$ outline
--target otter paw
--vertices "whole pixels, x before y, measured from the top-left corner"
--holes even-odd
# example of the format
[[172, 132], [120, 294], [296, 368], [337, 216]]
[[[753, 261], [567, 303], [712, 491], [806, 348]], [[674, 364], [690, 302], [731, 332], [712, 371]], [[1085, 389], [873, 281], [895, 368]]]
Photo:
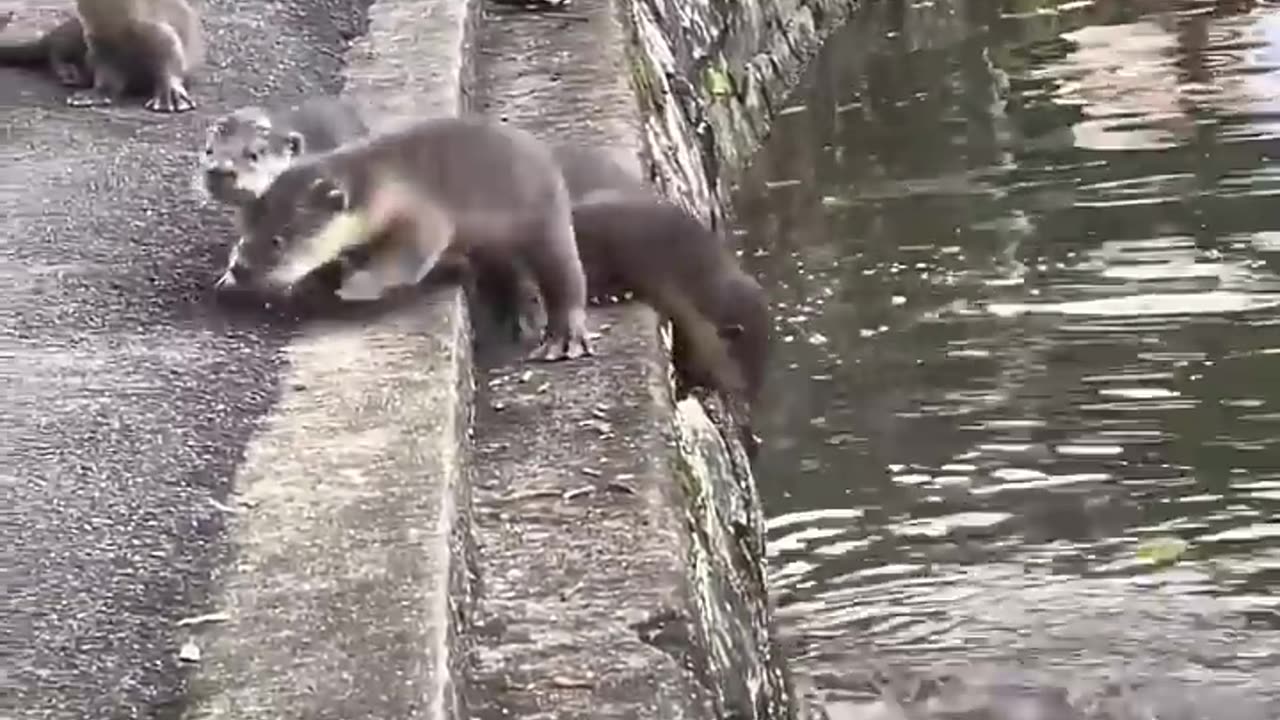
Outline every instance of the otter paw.
[[178, 113], [190, 111], [195, 108], [195, 103], [184, 88], [177, 86], [171, 86], [157, 93], [145, 103], [146, 109], [160, 113]]
[[515, 318], [513, 331], [515, 341], [519, 344], [523, 344], [539, 338], [541, 336], [544, 324], [539, 318], [530, 316], [525, 314], [517, 314]]
[[548, 339], [543, 341], [526, 355], [526, 359], [533, 361], [551, 361], [555, 347], [554, 342]]
[[111, 106], [114, 101], [110, 96], [93, 90], [72, 93], [66, 100], [66, 105], [70, 107], [85, 108], [104, 107]]
[[370, 302], [380, 299], [390, 287], [376, 273], [366, 270], [359, 270], [342, 279], [342, 284], [335, 293], [338, 298], [346, 302]]
[[571, 338], [568, 343], [568, 348], [566, 354], [566, 359], [575, 359], [592, 356], [594, 352], [585, 336]]
[[585, 336], [565, 337], [548, 336], [538, 347], [528, 354], [528, 359], [549, 362], [578, 359], [582, 357], [591, 356], [593, 352]]
[[527, 359], [546, 362], [554, 362], [567, 359], [567, 344], [563, 338], [546, 337], [538, 346], [527, 355]]

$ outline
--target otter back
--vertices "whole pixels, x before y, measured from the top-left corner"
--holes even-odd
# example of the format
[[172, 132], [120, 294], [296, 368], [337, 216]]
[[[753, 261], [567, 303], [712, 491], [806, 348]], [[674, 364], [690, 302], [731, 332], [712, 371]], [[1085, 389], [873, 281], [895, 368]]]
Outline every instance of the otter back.
[[331, 150], [356, 139], [368, 136], [369, 128], [364, 118], [354, 104], [336, 97], [322, 96], [309, 99], [273, 118], [275, 130], [280, 134], [296, 133], [304, 139], [303, 152], [316, 153]]
[[[678, 205], [656, 198], [604, 199], [575, 205], [573, 215], [576, 238], [592, 295], [630, 292], [673, 321], [680, 345], [677, 371], [692, 385], [700, 385], [739, 395], [748, 402], [754, 402], [764, 381], [769, 350], [771, 325], [766, 297], [758, 283], [740, 268], [737, 259], [718, 236]], [[714, 329], [709, 333], [699, 329], [700, 318], [710, 322]], [[691, 308], [699, 318], [691, 318], [683, 308]]]
[[560, 166], [571, 198], [574, 204], [600, 199], [627, 197], [655, 197], [650, 188], [638, 174], [624, 166], [621, 156], [625, 151], [619, 149], [570, 145], [561, 145], [554, 148], [553, 153], [557, 162]]

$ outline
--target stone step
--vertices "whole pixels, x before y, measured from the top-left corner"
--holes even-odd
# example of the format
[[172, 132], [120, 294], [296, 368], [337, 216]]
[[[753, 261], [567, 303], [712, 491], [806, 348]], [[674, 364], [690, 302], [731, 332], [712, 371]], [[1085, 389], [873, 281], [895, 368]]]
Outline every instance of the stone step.
[[[715, 718], [713, 695], [700, 683], [694, 623], [698, 617], [688, 564], [692, 553], [666, 360], [653, 313], [639, 304], [592, 309], [589, 318], [597, 357], [555, 365], [533, 365], [516, 360], [477, 369], [473, 524], [481, 582], [476, 604], [473, 669], [468, 693], [470, 711], [475, 718]], [[555, 142], [620, 148], [640, 170], [641, 120], [630, 79], [626, 32], [615, 1], [573, 4], [566, 15], [488, 5], [478, 33], [474, 109]]]
[[[369, 322], [333, 321], [310, 324], [286, 350], [290, 367], [277, 407], [251, 442], [234, 481], [241, 508], [229, 526], [233, 559], [221, 579], [221, 608], [232, 619], [197, 634], [194, 639], [203, 652], [187, 717], [244, 720], [462, 718], [457, 681], [465, 657], [458, 649], [470, 591], [467, 463], [473, 390], [470, 333], [461, 293], [449, 287]], [[347, 51], [346, 93], [363, 106], [377, 128], [428, 115], [452, 115], [463, 111], [478, 4], [475, 0], [378, 0], [370, 6], [368, 31]]]

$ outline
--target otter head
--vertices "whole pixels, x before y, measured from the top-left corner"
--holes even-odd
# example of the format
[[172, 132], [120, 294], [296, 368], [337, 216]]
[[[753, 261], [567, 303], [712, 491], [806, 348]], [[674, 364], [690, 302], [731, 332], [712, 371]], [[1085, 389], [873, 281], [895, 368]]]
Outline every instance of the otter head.
[[278, 294], [291, 294], [298, 283], [322, 267], [331, 265], [366, 246], [372, 234], [367, 212], [352, 204], [351, 188], [346, 180], [315, 165], [295, 165], [281, 174], [262, 195], [250, 201], [243, 210], [243, 235], [231, 252], [227, 269], [217, 283], [218, 290], [252, 290]]
[[306, 150], [303, 135], [295, 131], [281, 132], [273, 127], [270, 117], [258, 107], [247, 107], [236, 111], [214, 122], [207, 131], [203, 158], [201, 164], [205, 190], [216, 200], [231, 205], [244, 205], [265, 192], [268, 186]]

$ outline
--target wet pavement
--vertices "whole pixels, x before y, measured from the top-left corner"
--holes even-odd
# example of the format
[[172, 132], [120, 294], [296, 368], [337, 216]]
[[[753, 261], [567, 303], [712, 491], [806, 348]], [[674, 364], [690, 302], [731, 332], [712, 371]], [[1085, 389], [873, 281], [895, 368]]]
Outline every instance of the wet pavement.
[[[279, 352], [291, 332], [290, 322], [231, 313], [214, 304], [211, 288], [233, 230], [224, 212], [204, 206], [191, 178], [205, 123], [218, 114], [255, 100], [294, 101], [304, 94], [339, 90], [340, 52], [364, 28], [362, 3], [210, 1], [201, 3], [210, 60], [191, 86], [198, 111], [177, 116], [152, 115], [137, 102], [102, 111], [65, 108], [65, 91], [44, 76], [7, 68], [0, 70], [0, 392], [0, 480], [4, 487], [0, 545], [4, 550], [4, 596], [0, 624], [6, 678], [0, 716], [30, 718], [175, 717], [184, 685], [175, 622], [208, 610], [211, 580], [226, 552], [223, 522], [229, 484], [251, 433], [272, 408], [282, 367]], [[30, 31], [58, 20], [51, 7], [5, 2], [0, 12], [15, 11], [8, 33]]]
[[[938, 691], [920, 679], [946, 672], [997, 691], [976, 717], [1253, 718], [1280, 713], [1280, 529], [1273, 517], [1280, 503], [1280, 274], [1280, 173], [1280, 4], [1257, 2], [1099, 2], [869, 3], [809, 73], [738, 196], [749, 266], [771, 291], [782, 340], [759, 422], [768, 442], [757, 474], [771, 522], [770, 549], [781, 622], [802, 679], [831, 717], [903, 717], [875, 698]], [[1066, 692], [1067, 705], [1012, 703], [1014, 682]]]

